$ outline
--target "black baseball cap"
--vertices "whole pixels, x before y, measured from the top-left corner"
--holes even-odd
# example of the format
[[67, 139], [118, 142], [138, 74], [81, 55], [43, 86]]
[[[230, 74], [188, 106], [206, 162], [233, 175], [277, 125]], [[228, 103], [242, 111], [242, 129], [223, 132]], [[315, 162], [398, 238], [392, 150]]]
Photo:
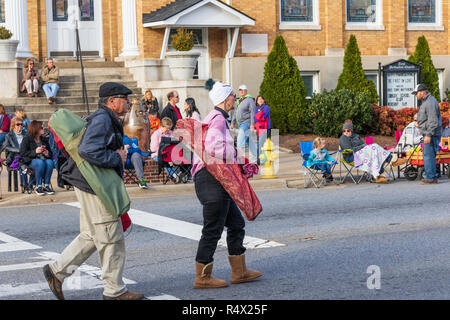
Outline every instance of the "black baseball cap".
[[102, 84], [99, 89], [99, 96], [100, 98], [104, 97], [108, 97], [118, 95], [128, 95], [132, 94], [132, 91], [121, 83], [113, 82], [107, 82], [103, 84]]
[[416, 88], [415, 89], [415, 90], [410, 94], [415, 95], [419, 92], [422, 91], [426, 91], [429, 89], [425, 86], [427, 85], [421, 84], [417, 84]]

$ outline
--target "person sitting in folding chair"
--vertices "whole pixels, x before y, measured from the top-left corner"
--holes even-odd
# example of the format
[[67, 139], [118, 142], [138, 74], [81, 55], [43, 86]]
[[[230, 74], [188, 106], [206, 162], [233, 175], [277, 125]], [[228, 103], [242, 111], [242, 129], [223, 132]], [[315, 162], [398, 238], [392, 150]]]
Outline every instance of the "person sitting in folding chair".
[[[385, 166], [392, 160], [392, 155], [377, 144], [366, 145], [361, 139], [359, 135], [353, 132], [353, 124], [351, 120], [346, 120], [343, 126], [343, 133], [340, 138], [339, 143], [341, 150], [340, 149], [346, 163], [352, 165], [359, 170], [361, 170], [372, 176], [376, 183], [384, 184], [388, 183], [387, 178], [382, 175], [385, 170]], [[358, 183], [362, 180], [357, 181], [354, 182]]]
[[314, 140], [313, 145], [314, 149], [311, 152], [307, 160], [307, 165], [315, 170], [320, 170], [327, 182], [332, 182], [334, 179], [332, 175], [332, 170], [337, 162], [330, 155], [327, 149], [325, 149], [326, 145], [326, 140], [320, 137], [318, 137]]
[[137, 138], [130, 139], [125, 133], [124, 136], [123, 143], [128, 152], [125, 167], [126, 170], [135, 170], [135, 174], [137, 179], [137, 183], [140, 189], [149, 189], [145, 179], [144, 174], [144, 166], [145, 162], [143, 158], [148, 156], [150, 154], [142, 152], [138, 145]]

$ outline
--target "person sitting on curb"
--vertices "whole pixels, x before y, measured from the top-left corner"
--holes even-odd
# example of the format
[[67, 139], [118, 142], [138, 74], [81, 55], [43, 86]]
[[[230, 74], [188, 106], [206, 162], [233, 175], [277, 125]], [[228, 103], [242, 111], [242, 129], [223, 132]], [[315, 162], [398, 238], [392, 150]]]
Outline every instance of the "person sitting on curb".
[[44, 66], [41, 72], [41, 77], [43, 84], [43, 89], [45, 93], [49, 104], [51, 104], [56, 101], [56, 96], [59, 89], [58, 80], [59, 82], [59, 69], [56, 65], [55, 67], [53, 58], [48, 58], [46, 66]]

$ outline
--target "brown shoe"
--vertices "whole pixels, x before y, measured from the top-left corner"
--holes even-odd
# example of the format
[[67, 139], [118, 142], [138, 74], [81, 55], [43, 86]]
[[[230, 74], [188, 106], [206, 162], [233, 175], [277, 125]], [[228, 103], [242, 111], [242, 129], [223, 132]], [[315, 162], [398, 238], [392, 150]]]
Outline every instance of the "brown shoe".
[[420, 184], [425, 185], [438, 184], [438, 179], [422, 179], [420, 182]]
[[224, 280], [216, 278], [211, 276], [213, 265], [212, 263], [206, 264], [206, 265], [196, 262], [196, 274], [194, 282], [194, 289], [205, 289], [220, 288], [227, 287], [228, 283]]
[[43, 272], [45, 277], [52, 292], [58, 300], [65, 300], [62, 290], [62, 285], [61, 281], [58, 280], [53, 273], [48, 264], [43, 267]]
[[117, 297], [110, 297], [103, 295], [103, 300], [141, 300], [144, 298], [143, 294], [131, 292], [132, 291], [128, 291]]
[[375, 182], [379, 184], [386, 184], [388, 183], [388, 179], [387, 181], [386, 177], [380, 175], [380, 176], [377, 177]]
[[53, 102], [53, 101], [50, 97], [48, 100], [49, 105], [50, 104], [54, 103]]
[[33, 94], [29, 93], [26, 95], [31, 98], [32, 96], [33, 98]]
[[34, 94], [34, 97], [39, 97], [39, 95], [36, 91]]
[[229, 260], [231, 267], [232, 271], [231, 278], [231, 283], [235, 284], [240, 283], [251, 281], [263, 275], [258, 271], [250, 270], [246, 268], [245, 258], [245, 254], [241, 255], [235, 255], [229, 256]]

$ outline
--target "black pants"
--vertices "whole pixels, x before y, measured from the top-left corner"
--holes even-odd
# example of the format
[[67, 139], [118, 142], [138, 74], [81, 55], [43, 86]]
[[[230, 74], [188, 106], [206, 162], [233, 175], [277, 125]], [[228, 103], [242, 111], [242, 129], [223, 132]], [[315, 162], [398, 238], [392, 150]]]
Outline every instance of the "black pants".
[[224, 227], [227, 226], [227, 243], [229, 255], [242, 255], [246, 250], [243, 244], [245, 233], [245, 221], [238, 207], [221, 185], [204, 167], [194, 176], [195, 188], [197, 196], [203, 206], [203, 226], [202, 233], [197, 252], [196, 261], [203, 264], [207, 264], [213, 261], [213, 256], [217, 247], [217, 244], [221, 237]]

